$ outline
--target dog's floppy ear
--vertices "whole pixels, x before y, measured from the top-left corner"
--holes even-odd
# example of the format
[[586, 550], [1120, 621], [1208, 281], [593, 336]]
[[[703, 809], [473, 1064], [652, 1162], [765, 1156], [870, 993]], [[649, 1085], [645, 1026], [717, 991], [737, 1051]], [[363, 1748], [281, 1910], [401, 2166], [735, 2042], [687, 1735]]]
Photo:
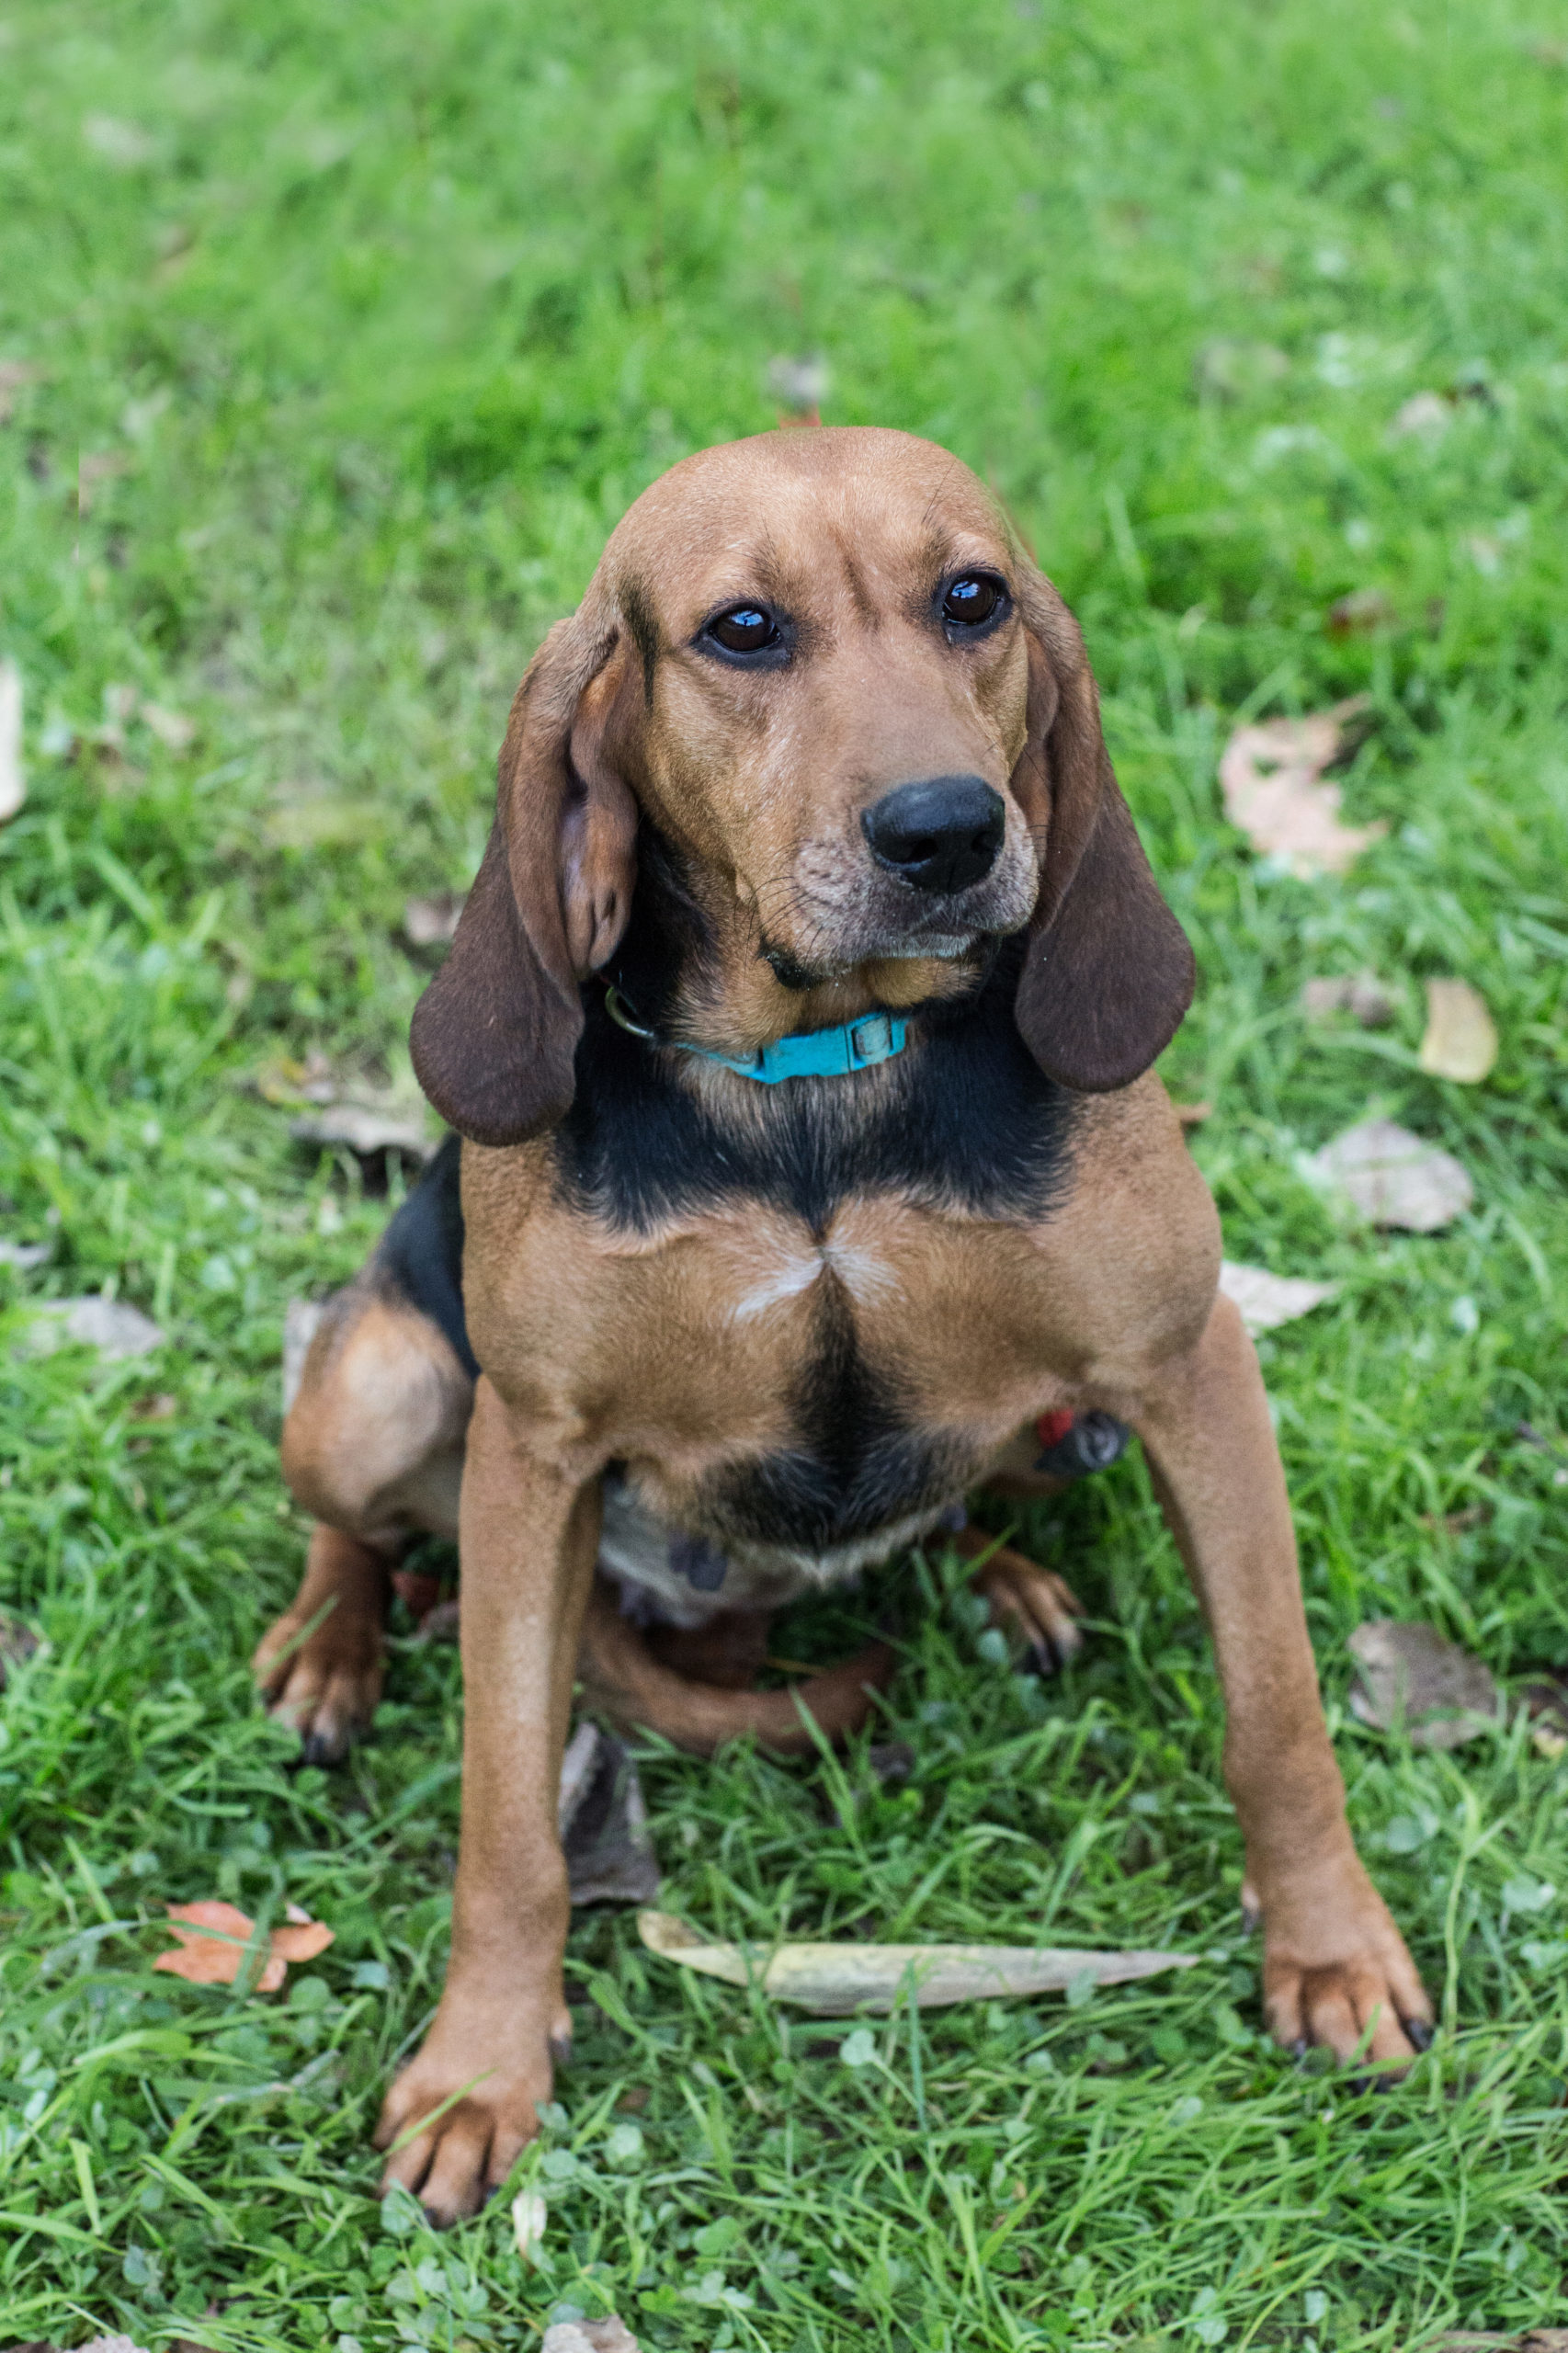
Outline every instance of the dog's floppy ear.
[[1077, 625], [1053, 587], [1034, 568], [1019, 566], [1018, 602], [1029, 645], [1028, 735], [1011, 781], [1036, 840], [1044, 842], [1041, 883], [1016, 998], [1016, 1024], [1044, 1074], [1076, 1092], [1104, 1092], [1125, 1086], [1149, 1066], [1173, 1036], [1191, 1000], [1196, 970], [1189, 942], [1159, 891], [1104, 745], [1096, 688]]
[[463, 1135], [487, 1146], [516, 1143], [561, 1120], [573, 1099], [574, 1051], [584, 1025], [579, 984], [612, 954], [626, 926], [635, 874], [636, 803], [610, 760], [608, 739], [618, 698], [631, 673], [625, 633], [612, 623], [596, 628], [580, 614], [553, 627], [518, 687], [501, 755], [495, 823], [448, 957], [415, 1009], [410, 1047], [418, 1081], [437, 1110]]

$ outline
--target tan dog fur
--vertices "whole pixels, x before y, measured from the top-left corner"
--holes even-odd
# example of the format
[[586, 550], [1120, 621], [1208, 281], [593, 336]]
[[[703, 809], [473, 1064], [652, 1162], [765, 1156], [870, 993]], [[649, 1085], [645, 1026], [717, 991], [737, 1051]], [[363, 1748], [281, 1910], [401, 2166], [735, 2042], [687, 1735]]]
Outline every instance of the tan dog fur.
[[[1254, 1353], [1235, 1311], [1218, 1292], [1219, 1222], [1151, 1062], [1185, 1006], [1188, 968], [1110, 775], [1077, 630], [957, 460], [901, 434], [773, 434], [684, 461], [640, 499], [615, 532], [579, 614], [552, 632], [519, 692], [503, 758], [497, 827], [450, 959], [420, 1008], [415, 1051], [428, 1093], [463, 1131], [464, 1303], [482, 1376], [473, 1391], [438, 1336], [365, 1336], [380, 1308], [367, 1277], [344, 1330], [320, 1336], [285, 1441], [290, 1481], [322, 1521], [301, 1596], [263, 1650], [269, 1688], [301, 1719], [344, 1722], [372, 1696], [365, 1638], [400, 1529], [449, 1525], [469, 1404], [459, 1514], [466, 1706], [462, 1833], [448, 1984], [425, 2046], [389, 2092], [378, 2136], [388, 2169], [443, 2221], [472, 2211], [530, 2137], [567, 2022], [561, 1971], [569, 1898], [554, 1824], [556, 1782], [580, 1654], [588, 1682], [633, 1714], [663, 1674], [593, 1595], [602, 1472], [619, 1461], [672, 1527], [702, 1529], [720, 1473], [788, 1444], [821, 1299], [830, 1290], [910, 1420], [941, 1433], [960, 1488], [1004, 1464], [1016, 1432], [1048, 1410], [1104, 1408], [1137, 1430], [1211, 1629], [1229, 1719], [1224, 1763], [1265, 1926], [1265, 2004], [1278, 2037], [1403, 2061], [1431, 2011], [1402, 1940], [1356, 1855], [1317, 1691], [1283, 1477]], [[985, 934], [1028, 932], [1017, 1025], [1041, 1070], [1081, 1094], [1065, 1196], [1038, 1218], [983, 1217], [897, 1188], [849, 1193], [820, 1231], [767, 1204], [718, 1202], [633, 1232], [609, 1224], [554, 1181], [551, 1134], [571, 1099], [582, 984], [615, 953], [632, 903], [639, 815], [681, 849], [713, 947], [682, 979], [668, 1032], [722, 1052], [971, 987]], [[864, 855], [859, 812], [902, 780], [943, 771], [982, 776], [1006, 801], [1004, 849], [961, 912], [913, 910]], [[764, 597], [797, 620], [790, 664], [761, 676], [708, 661], [695, 642], [708, 613]], [[1072, 1597], [1013, 1554], [987, 1573], [994, 1604], [1022, 1633], [1072, 1644]], [[949, 644], [932, 620], [934, 584], [968, 566], [1006, 581], [1013, 609], [983, 643]], [[733, 1125], [785, 1117], [767, 1091], [714, 1064], [665, 1054], [673, 1079]], [[839, 1080], [828, 1116], [859, 1117], [903, 1080], [896, 1062]], [[798, 968], [788, 988], [757, 952], [762, 940]]]

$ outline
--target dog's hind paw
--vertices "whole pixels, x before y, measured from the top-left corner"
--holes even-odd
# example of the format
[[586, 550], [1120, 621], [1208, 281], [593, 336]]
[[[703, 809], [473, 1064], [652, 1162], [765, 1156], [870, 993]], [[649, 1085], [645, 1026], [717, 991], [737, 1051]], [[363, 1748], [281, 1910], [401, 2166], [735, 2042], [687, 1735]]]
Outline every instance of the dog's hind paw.
[[1041, 1675], [1053, 1674], [1080, 1650], [1085, 1640], [1077, 1620], [1082, 1612], [1075, 1596], [1062, 1578], [1007, 1547], [996, 1551], [971, 1578], [971, 1587], [988, 1602], [992, 1625], [1002, 1631], [1023, 1662]]
[[384, 1668], [380, 1628], [350, 1624], [335, 1627], [333, 1617], [308, 1632], [292, 1612], [287, 1612], [267, 1631], [255, 1654], [252, 1666], [271, 1717], [299, 1733], [301, 1762], [321, 1766], [342, 1761], [354, 1739], [368, 1728], [381, 1696]]

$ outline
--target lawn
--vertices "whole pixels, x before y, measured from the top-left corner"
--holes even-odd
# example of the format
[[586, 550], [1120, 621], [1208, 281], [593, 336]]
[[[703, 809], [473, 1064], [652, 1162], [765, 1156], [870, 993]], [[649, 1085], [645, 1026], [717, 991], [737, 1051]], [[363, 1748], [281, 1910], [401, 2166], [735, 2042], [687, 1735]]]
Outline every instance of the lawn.
[[[0, 835], [0, 1240], [50, 1245], [42, 1266], [0, 1266], [0, 1602], [44, 1639], [0, 1699], [0, 2343], [335, 2348], [531, 2347], [554, 2311], [621, 2312], [648, 2348], [1396, 2348], [1567, 2316], [1568, 1762], [1540, 1753], [1517, 1696], [1532, 1674], [1568, 1667], [1562, 1330], [1568, 1058], [1568, 41], [1540, 0], [1252, 0], [800, 4], [375, 0], [7, 0], [0, 16], [0, 649], [24, 678], [28, 801]], [[292, 1143], [287, 1092], [309, 1060], [395, 1085], [427, 961], [403, 942], [404, 901], [472, 875], [511, 686], [629, 500], [678, 454], [772, 423], [774, 358], [822, 358], [825, 416], [930, 434], [987, 474], [1085, 622], [1120, 775], [1202, 972], [1196, 1007], [1166, 1058], [1236, 1259], [1338, 1283], [1333, 1302], [1261, 1344], [1297, 1510], [1311, 1623], [1358, 1836], [1442, 2007], [1436, 2049], [1385, 2095], [1292, 2062], [1264, 2039], [1207, 1640], [1136, 1454], [1020, 1529], [1086, 1599], [1094, 1638], [1069, 1677], [1041, 1685], [989, 1656], [951, 1559], [900, 1571], [905, 1657], [877, 1734], [913, 1749], [911, 1777], [884, 1786], [859, 1744], [839, 1765], [642, 1758], [668, 1907], [712, 1932], [1172, 1945], [1201, 1965], [1092, 2000], [977, 2005], [850, 2035], [653, 1961], [624, 1912], [580, 1912], [568, 1952], [578, 2053], [518, 2178], [549, 2200], [545, 2267], [524, 2268], [504, 2200], [444, 2239], [402, 2198], [380, 2208], [367, 2136], [392, 2064], [420, 2035], [443, 1973], [460, 1792], [457, 1654], [399, 1631], [376, 1731], [342, 1771], [302, 1770], [251, 1699], [247, 1654], [297, 1578], [304, 1532], [276, 1469], [283, 1307], [347, 1276], [387, 1217], [351, 1155]], [[1233, 723], [1369, 697], [1345, 805], [1388, 830], [1340, 881], [1278, 873], [1223, 821], [1215, 760]], [[1430, 1620], [1483, 1658], [1517, 1702], [1494, 1733], [1440, 1755], [1350, 1716], [1348, 1634], [1382, 1616]], [[1342, 1217], [1309, 1179], [1306, 1154], [1369, 1112], [1394, 1117], [1465, 1161], [1477, 1205], [1440, 1235], [1381, 1235]], [[165, 1903], [222, 1894], [266, 1920], [292, 1901], [333, 1926], [335, 1944], [274, 1997], [198, 1989], [153, 1972]], [[103, 1290], [153, 1315], [167, 1339], [140, 1359], [27, 1352], [28, 1302]], [[1494, 1075], [1465, 1087], [1420, 1071], [1423, 978], [1453, 973], [1484, 992], [1503, 1040]], [[1394, 993], [1391, 1029], [1302, 1020], [1303, 981], [1370, 971]]]

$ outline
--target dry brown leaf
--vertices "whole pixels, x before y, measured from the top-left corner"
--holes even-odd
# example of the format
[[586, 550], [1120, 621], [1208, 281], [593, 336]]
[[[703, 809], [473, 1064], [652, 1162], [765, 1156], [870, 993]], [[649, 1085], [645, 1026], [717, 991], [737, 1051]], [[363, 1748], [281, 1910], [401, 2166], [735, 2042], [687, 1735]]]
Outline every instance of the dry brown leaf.
[[1396, 618], [1394, 608], [1385, 593], [1373, 586], [1347, 592], [1328, 607], [1325, 618], [1328, 633], [1335, 638], [1373, 635], [1392, 624]]
[[9, 423], [15, 409], [17, 392], [29, 383], [42, 381], [45, 371], [35, 363], [12, 360], [0, 360], [0, 427]]
[[178, 1411], [178, 1399], [171, 1392], [154, 1392], [135, 1401], [128, 1409], [128, 1418], [140, 1422], [164, 1422], [176, 1418]]
[[29, 1309], [29, 1347], [34, 1354], [44, 1355], [70, 1343], [92, 1346], [108, 1360], [120, 1360], [146, 1354], [162, 1345], [166, 1336], [155, 1323], [128, 1303], [95, 1294], [77, 1298], [43, 1302]]
[[[248, 1956], [256, 1923], [232, 1904], [213, 1898], [182, 1905], [165, 1904], [174, 1935], [180, 1940], [176, 1949], [158, 1955], [152, 1966], [196, 1984], [230, 1984], [236, 1981]], [[273, 1930], [255, 1990], [263, 1993], [278, 1991], [285, 1982], [289, 1962], [312, 1959], [335, 1941], [334, 1932], [290, 1904], [288, 1925]]]
[[1223, 1262], [1220, 1276], [1219, 1290], [1239, 1308], [1246, 1330], [1255, 1336], [1301, 1317], [1335, 1294], [1338, 1287], [1335, 1283], [1274, 1275], [1264, 1269]]
[[1436, 1232], [1471, 1207], [1475, 1191], [1467, 1172], [1456, 1159], [1394, 1123], [1374, 1120], [1351, 1128], [1312, 1156], [1318, 1173], [1374, 1224], [1422, 1233]]
[[310, 1348], [325, 1313], [326, 1302], [293, 1298], [285, 1306], [281, 1368], [284, 1414], [290, 1412], [299, 1390]]
[[19, 812], [28, 795], [22, 756], [23, 695], [21, 672], [16, 663], [8, 658], [0, 661], [0, 824], [6, 823]]
[[1499, 1038], [1483, 997], [1463, 979], [1427, 979], [1427, 1023], [1419, 1052], [1420, 1067], [1427, 1074], [1467, 1084], [1477, 1084], [1487, 1076], [1497, 1060]]
[[662, 1882], [648, 1833], [646, 1809], [634, 1761], [619, 1738], [585, 1720], [579, 1724], [563, 1756], [558, 1807], [558, 1829], [568, 1867], [571, 1901], [575, 1907], [603, 1902], [646, 1904], [657, 1899]]
[[612, 2314], [597, 2320], [556, 2322], [545, 2330], [540, 2353], [640, 2353], [638, 2341], [619, 2317]]
[[1381, 1731], [1403, 1723], [1413, 1746], [1443, 1750], [1462, 1745], [1497, 1725], [1503, 1708], [1501, 1693], [1487, 1666], [1428, 1625], [1381, 1620], [1361, 1625], [1350, 1637], [1349, 1647], [1358, 1664], [1358, 1680], [1351, 1691], [1350, 1707], [1358, 1721]]
[[412, 947], [421, 949], [452, 941], [467, 895], [465, 892], [449, 890], [410, 899], [404, 906], [403, 934]]
[[1344, 872], [1362, 850], [1388, 830], [1382, 822], [1357, 829], [1340, 823], [1341, 788], [1324, 780], [1323, 772], [1344, 749], [1346, 722], [1365, 707], [1366, 699], [1359, 697], [1299, 720], [1283, 719], [1244, 725], [1233, 733], [1220, 761], [1220, 778], [1226, 813], [1260, 854], [1278, 858], [1299, 876]]
[[36, 1654], [40, 1647], [40, 1637], [21, 1618], [7, 1610], [0, 1610], [0, 1691], [5, 1688], [10, 1668], [23, 1664]]
[[404, 1097], [381, 1103], [337, 1101], [290, 1122], [290, 1135], [295, 1142], [320, 1146], [345, 1145], [364, 1160], [394, 1153], [420, 1164], [429, 1157], [435, 1148], [428, 1132], [423, 1109], [412, 1107]]
[[270, 1060], [256, 1068], [250, 1082], [263, 1099], [279, 1108], [302, 1101], [329, 1104], [336, 1099], [342, 1083], [328, 1060], [320, 1051], [312, 1051], [302, 1062], [283, 1055]]
[[1196, 1965], [1193, 1957], [1153, 1951], [1119, 1951], [980, 1945], [884, 1945], [863, 1943], [785, 1943], [770, 1949], [708, 1941], [672, 1915], [643, 1910], [637, 1920], [643, 1945], [664, 1958], [742, 1987], [756, 1982], [773, 1999], [797, 2004], [817, 2017], [844, 2017], [864, 2009], [884, 2015], [905, 1998], [912, 1975], [918, 2006], [935, 2007], [967, 2000], [1062, 1991], [1084, 1979], [1101, 1984], [1131, 1983], [1165, 1971]]
[[186, 715], [154, 702], [145, 702], [142, 707], [140, 715], [144, 724], [167, 749], [177, 754], [188, 749], [195, 740], [198, 731], [195, 722]]
[[1412, 394], [1394, 415], [1388, 428], [1389, 439], [1393, 440], [1414, 438], [1434, 440], [1445, 434], [1454, 415], [1453, 405], [1434, 391], [1426, 390]]
[[1303, 984], [1300, 1000], [1301, 1012], [1309, 1020], [1321, 1021], [1342, 1012], [1349, 1012], [1364, 1029], [1386, 1028], [1394, 1018], [1395, 1005], [1387, 990], [1372, 976], [1365, 975], [1355, 978], [1312, 978]]
[[512, 2201], [511, 2211], [515, 2238], [518, 2252], [525, 2264], [534, 2265], [539, 2262], [548, 2226], [549, 2211], [544, 2197], [536, 2190], [523, 2189]]

